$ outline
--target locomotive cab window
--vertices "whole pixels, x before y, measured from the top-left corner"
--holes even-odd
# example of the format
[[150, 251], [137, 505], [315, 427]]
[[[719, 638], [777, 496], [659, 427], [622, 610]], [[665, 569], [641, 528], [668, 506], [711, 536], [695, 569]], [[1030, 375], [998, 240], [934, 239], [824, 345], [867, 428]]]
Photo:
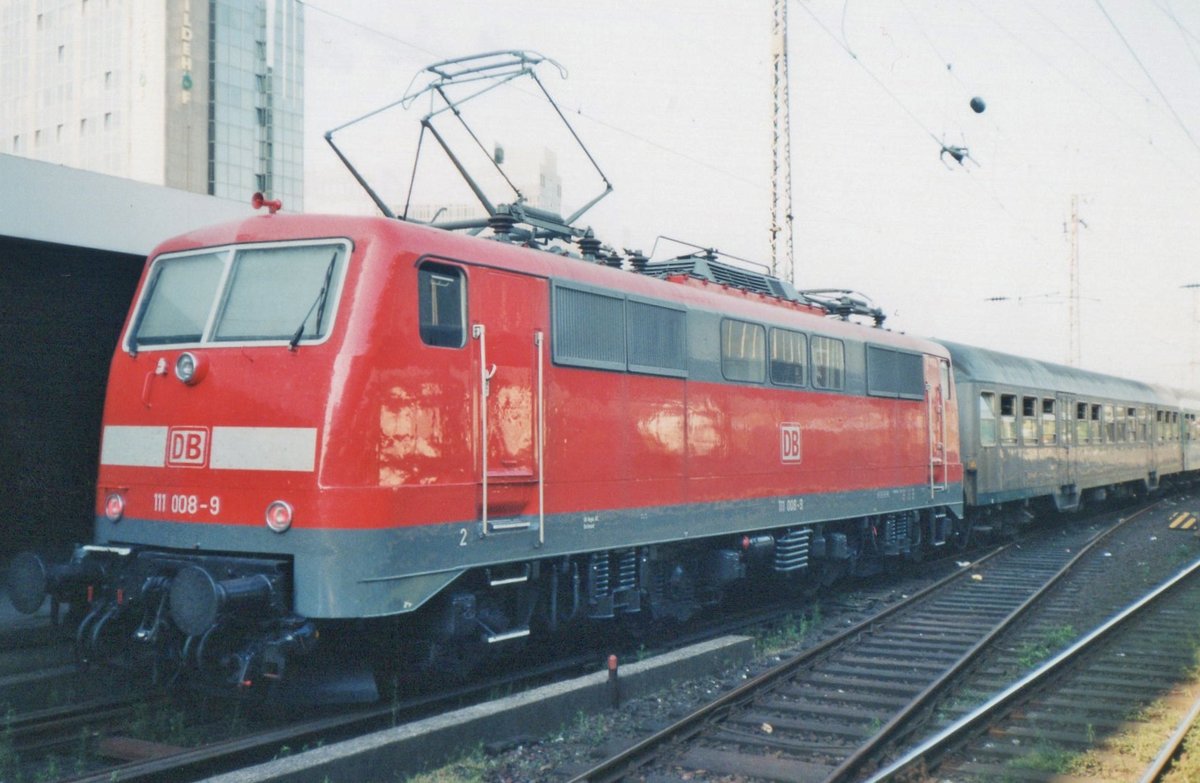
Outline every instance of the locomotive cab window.
[[324, 240], [241, 246], [165, 255], [155, 259], [142, 293], [126, 343], [126, 350], [135, 351], [140, 347], [179, 344], [281, 342], [294, 346], [302, 342], [321, 342], [329, 333], [335, 317], [350, 249], [348, 242]]
[[418, 297], [419, 331], [422, 340], [427, 346], [459, 348], [465, 344], [466, 326], [465, 290], [463, 271], [455, 267], [433, 263], [423, 263], [418, 270]]
[[138, 345], [155, 345], [200, 342], [224, 271], [224, 254], [205, 253], [160, 260], [156, 264], [146, 289], [131, 343]]

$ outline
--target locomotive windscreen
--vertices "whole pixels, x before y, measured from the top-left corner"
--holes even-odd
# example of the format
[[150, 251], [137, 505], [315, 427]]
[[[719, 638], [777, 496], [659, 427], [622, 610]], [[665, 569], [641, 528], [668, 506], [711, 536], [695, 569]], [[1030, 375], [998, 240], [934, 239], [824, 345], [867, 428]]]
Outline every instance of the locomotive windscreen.
[[320, 340], [326, 336], [338, 301], [348, 248], [345, 243], [320, 243], [239, 247], [160, 256], [154, 263], [127, 346], [133, 349], [143, 346], [216, 342], [235, 342]]

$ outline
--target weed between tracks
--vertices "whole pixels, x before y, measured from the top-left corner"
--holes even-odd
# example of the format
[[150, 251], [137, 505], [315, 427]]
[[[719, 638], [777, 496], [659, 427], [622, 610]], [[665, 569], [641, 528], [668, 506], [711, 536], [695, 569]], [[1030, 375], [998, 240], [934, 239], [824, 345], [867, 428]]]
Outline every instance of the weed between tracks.
[[777, 625], [769, 626], [755, 633], [755, 649], [757, 655], [771, 655], [797, 646], [804, 642], [811, 630], [821, 622], [821, 612], [819, 603], [814, 602], [810, 611], [798, 618], [791, 614], [785, 615]]
[[1077, 631], [1070, 624], [1047, 629], [1038, 639], [1022, 642], [1016, 650], [1019, 665], [1024, 669], [1030, 669], [1047, 659], [1053, 654], [1064, 648], [1077, 637]]

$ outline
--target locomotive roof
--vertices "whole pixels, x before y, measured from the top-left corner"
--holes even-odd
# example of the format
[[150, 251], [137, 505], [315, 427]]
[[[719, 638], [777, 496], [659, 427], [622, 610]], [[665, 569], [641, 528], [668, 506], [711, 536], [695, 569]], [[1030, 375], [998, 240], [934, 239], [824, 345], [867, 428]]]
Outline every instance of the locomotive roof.
[[951, 342], [941, 342], [949, 350], [959, 379], [966, 381], [1000, 386], [1021, 387], [1043, 391], [1067, 392], [1091, 397], [1159, 404], [1175, 404], [1174, 396], [1145, 383], [1068, 366]]
[[255, 214], [244, 220], [202, 228], [164, 242], [155, 249], [155, 254], [206, 246], [312, 238], [348, 237], [358, 246], [384, 241], [403, 247], [418, 256], [432, 254], [469, 263], [484, 264], [551, 279], [568, 280], [782, 326], [786, 325], [850, 340], [871, 342], [942, 356], [948, 355], [938, 342], [815, 314], [810, 306], [713, 282], [688, 278], [685, 285], [674, 279], [612, 268], [601, 263], [383, 217], [301, 214], [280, 214]]

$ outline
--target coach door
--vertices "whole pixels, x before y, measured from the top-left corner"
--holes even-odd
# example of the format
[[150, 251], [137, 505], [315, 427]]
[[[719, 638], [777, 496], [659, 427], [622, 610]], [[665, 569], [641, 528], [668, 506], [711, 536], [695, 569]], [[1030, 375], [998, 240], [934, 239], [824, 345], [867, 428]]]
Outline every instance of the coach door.
[[548, 282], [542, 279], [484, 268], [473, 271], [470, 288], [471, 338], [477, 376], [477, 418], [479, 453], [480, 511], [483, 535], [513, 534], [536, 529], [539, 542], [544, 541], [543, 512], [543, 461], [541, 457], [544, 428], [544, 383], [548, 329]]
[[1056, 394], [1057, 441], [1055, 450], [1058, 466], [1058, 487], [1074, 487], [1076, 483], [1076, 458], [1077, 450], [1073, 447], [1076, 443], [1077, 434], [1075, 421], [1076, 409], [1076, 401], [1074, 397], [1063, 393]]

